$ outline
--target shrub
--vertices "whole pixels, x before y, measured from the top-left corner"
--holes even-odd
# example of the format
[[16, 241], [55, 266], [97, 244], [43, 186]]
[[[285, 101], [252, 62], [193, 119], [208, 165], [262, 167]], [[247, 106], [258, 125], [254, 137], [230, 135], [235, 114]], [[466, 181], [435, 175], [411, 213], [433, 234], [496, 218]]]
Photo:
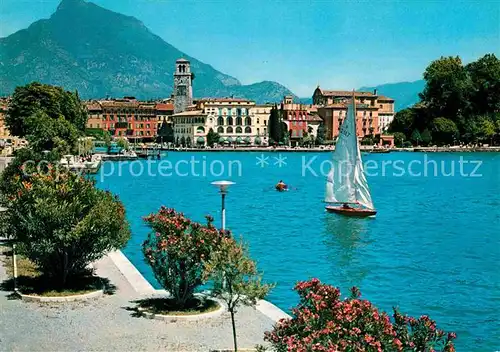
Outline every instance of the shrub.
[[299, 282], [294, 289], [298, 291], [300, 298], [299, 306], [292, 310], [293, 319], [283, 319], [275, 325], [274, 330], [265, 334], [265, 340], [270, 342], [276, 351], [405, 351], [455, 351], [452, 341], [455, 337], [454, 333], [446, 334], [436, 328], [435, 322], [424, 316], [419, 319], [404, 317], [395, 309], [393, 324], [387, 314], [380, 311], [368, 301], [360, 299], [360, 293], [357, 288], [353, 288], [351, 298], [342, 300], [339, 289], [331, 286], [322, 284], [318, 279], [313, 279], [307, 282]]
[[231, 238], [224, 238], [218, 250], [213, 252], [205, 266], [205, 278], [213, 281], [213, 288], [212, 293], [221, 299], [226, 303], [231, 316], [233, 335], [234, 350], [237, 351], [237, 340], [235, 318], [237, 307], [241, 305], [254, 306], [259, 299], [263, 299], [268, 293], [273, 285], [262, 284], [262, 276], [257, 270], [256, 264], [249, 256], [248, 249], [242, 242], [238, 243]]
[[199, 223], [193, 222], [173, 209], [162, 207], [158, 213], [147, 216], [143, 219], [153, 230], [143, 244], [143, 252], [146, 260], [151, 267], [157, 280], [172, 296], [180, 310], [182, 309], [188, 300], [192, 299], [196, 288], [204, 283], [203, 276], [205, 267], [204, 261], [209, 259], [213, 251], [218, 248], [225, 237], [229, 237], [229, 233], [217, 230], [212, 224], [213, 218], [206, 216], [207, 224], [203, 225]]
[[123, 247], [130, 237], [129, 227], [125, 217], [125, 209], [115, 196], [109, 193], [95, 188], [94, 181], [85, 179], [73, 173], [59, 173], [54, 169], [49, 167], [48, 171], [21, 178], [18, 174], [12, 178], [16, 191], [8, 196], [8, 206], [7, 219], [9, 232], [19, 244], [20, 252], [37, 265], [41, 272], [60, 287], [65, 287], [70, 280], [85, 273], [87, 265], [101, 258], [106, 252]]

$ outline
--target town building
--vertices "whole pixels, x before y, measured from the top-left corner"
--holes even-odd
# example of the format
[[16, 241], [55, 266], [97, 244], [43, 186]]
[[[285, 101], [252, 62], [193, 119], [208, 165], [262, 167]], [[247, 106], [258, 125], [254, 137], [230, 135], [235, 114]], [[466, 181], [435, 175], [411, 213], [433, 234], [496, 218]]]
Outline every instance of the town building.
[[156, 112], [157, 124], [157, 131], [159, 131], [163, 123], [172, 123], [172, 116], [174, 112], [174, 105], [171, 103], [157, 103], [155, 107]]
[[178, 145], [189, 146], [202, 145], [206, 145], [206, 134], [208, 133], [207, 124], [207, 115], [201, 110], [189, 110], [172, 115], [174, 134], [174, 143]]
[[251, 110], [255, 107], [255, 102], [247, 99], [227, 98], [207, 98], [199, 100], [199, 105], [208, 117], [206, 126], [209, 130], [211, 128], [221, 136], [220, 142], [225, 143], [248, 144], [253, 143], [257, 133], [256, 119]]
[[293, 96], [285, 96], [280, 106], [281, 114], [283, 121], [287, 126], [291, 144], [293, 145], [300, 141], [309, 134], [314, 139], [317, 135], [317, 129], [322, 121], [321, 117], [317, 115], [317, 108], [313, 106], [309, 105], [294, 103], [293, 100]]
[[[325, 138], [331, 140], [335, 140], [339, 134], [340, 128], [347, 115], [347, 110], [350, 103], [350, 99], [345, 101], [325, 106], [318, 107], [318, 112], [325, 124]], [[366, 136], [380, 134], [378, 122], [378, 108], [374, 106], [370, 106], [369, 104], [356, 104], [356, 132], [358, 137], [362, 138]]]
[[181, 58], [176, 61], [176, 67], [174, 75], [174, 113], [178, 113], [186, 111], [193, 103], [193, 98], [192, 81], [194, 78], [194, 76], [191, 72], [190, 63], [188, 60]]
[[254, 139], [254, 144], [261, 145], [268, 145], [268, 135], [269, 137], [268, 127], [271, 111], [274, 105], [272, 104], [264, 104], [260, 105], [256, 105], [251, 108], [251, 114], [253, 118], [255, 128], [255, 132], [256, 136]]
[[96, 128], [108, 131], [114, 137], [138, 138], [145, 141], [152, 140], [156, 136], [157, 130], [157, 117], [156, 104], [151, 102], [141, 102], [132, 97], [122, 99], [104, 100], [87, 102], [86, 105], [89, 117], [86, 127], [92, 129]]
[[327, 139], [335, 139], [338, 135], [341, 124], [347, 113], [347, 107], [352, 100], [353, 93], [356, 101], [357, 119], [356, 124], [358, 137], [362, 138], [369, 135], [378, 135], [384, 133], [394, 117], [394, 99], [378, 95], [376, 89], [372, 92], [360, 91], [339, 91], [323, 90], [318, 86], [313, 94], [313, 104], [318, 107], [318, 113], [325, 122], [326, 136]]

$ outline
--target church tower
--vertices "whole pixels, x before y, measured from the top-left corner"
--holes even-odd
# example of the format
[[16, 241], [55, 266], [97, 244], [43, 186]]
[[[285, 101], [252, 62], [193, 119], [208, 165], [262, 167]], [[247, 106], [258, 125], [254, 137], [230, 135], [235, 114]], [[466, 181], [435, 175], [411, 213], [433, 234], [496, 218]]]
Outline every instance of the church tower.
[[190, 69], [190, 63], [188, 60], [181, 58], [176, 61], [176, 69], [174, 75], [174, 113], [178, 113], [188, 110], [186, 109], [193, 104], [192, 82], [193, 76]]

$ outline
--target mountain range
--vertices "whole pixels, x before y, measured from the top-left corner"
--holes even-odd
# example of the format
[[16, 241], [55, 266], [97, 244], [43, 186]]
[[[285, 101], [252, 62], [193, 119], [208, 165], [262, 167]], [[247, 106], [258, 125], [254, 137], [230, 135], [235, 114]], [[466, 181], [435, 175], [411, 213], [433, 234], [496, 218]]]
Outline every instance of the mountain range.
[[10, 95], [16, 86], [35, 81], [62, 86], [69, 90], [78, 90], [81, 97], [88, 98], [134, 96], [140, 99], [150, 99], [170, 96], [172, 92], [175, 61], [182, 57], [190, 60], [195, 77], [194, 84], [194, 97], [244, 97], [261, 102], [281, 100], [284, 95], [294, 95], [291, 91], [277, 82], [265, 81], [244, 86], [235, 78], [223, 73], [177, 49], [152, 32], [138, 19], [111, 11], [82, 0], [63, 0], [50, 18], [37, 21], [28, 27], [0, 40], [0, 95]]
[[425, 84], [425, 80], [419, 80], [412, 82], [406, 82], [392, 83], [384, 84], [372, 87], [362, 87], [358, 90], [365, 91], [372, 91], [376, 88], [378, 94], [390, 97], [395, 99], [395, 111], [398, 111], [413, 105], [419, 101], [419, 97], [418, 94], [424, 90]]
[[[179, 50], [152, 32], [138, 19], [111, 11], [84, 0], [63, 0], [51, 17], [34, 22], [27, 28], [0, 39], [0, 96], [11, 94], [16, 87], [34, 81], [62, 86], [69, 90], [77, 90], [83, 99], [95, 98], [133, 96], [139, 99], [152, 99], [169, 97], [173, 90], [174, 61], [182, 57], [190, 60], [192, 69], [195, 74], [193, 85], [195, 97], [244, 97], [260, 103], [281, 101], [284, 95], [292, 95], [298, 99], [290, 90], [277, 82], [265, 81], [243, 86], [236, 78], [219, 71]], [[423, 87], [422, 81], [380, 85], [382, 86], [364, 89], [378, 88], [379, 93], [395, 98], [398, 109], [410, 105], [418, 100], [418, 93]], [[299, 99], [304, 102], [310, 102], [310, 98]]]

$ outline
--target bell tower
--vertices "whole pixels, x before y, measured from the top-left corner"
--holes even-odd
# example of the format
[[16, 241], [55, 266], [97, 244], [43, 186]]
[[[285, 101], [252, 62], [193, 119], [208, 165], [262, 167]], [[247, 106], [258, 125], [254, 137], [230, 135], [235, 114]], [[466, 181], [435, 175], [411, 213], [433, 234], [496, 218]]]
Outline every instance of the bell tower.
[[192, 82], [193, 76], [190, 69], [190, 63], [188, 60], [181, 58], [176, 61], [176, 67], [174, 75], [174, 113], [179, 113], [187, 110], [188, 107], [193, 104], [192, 86]]

